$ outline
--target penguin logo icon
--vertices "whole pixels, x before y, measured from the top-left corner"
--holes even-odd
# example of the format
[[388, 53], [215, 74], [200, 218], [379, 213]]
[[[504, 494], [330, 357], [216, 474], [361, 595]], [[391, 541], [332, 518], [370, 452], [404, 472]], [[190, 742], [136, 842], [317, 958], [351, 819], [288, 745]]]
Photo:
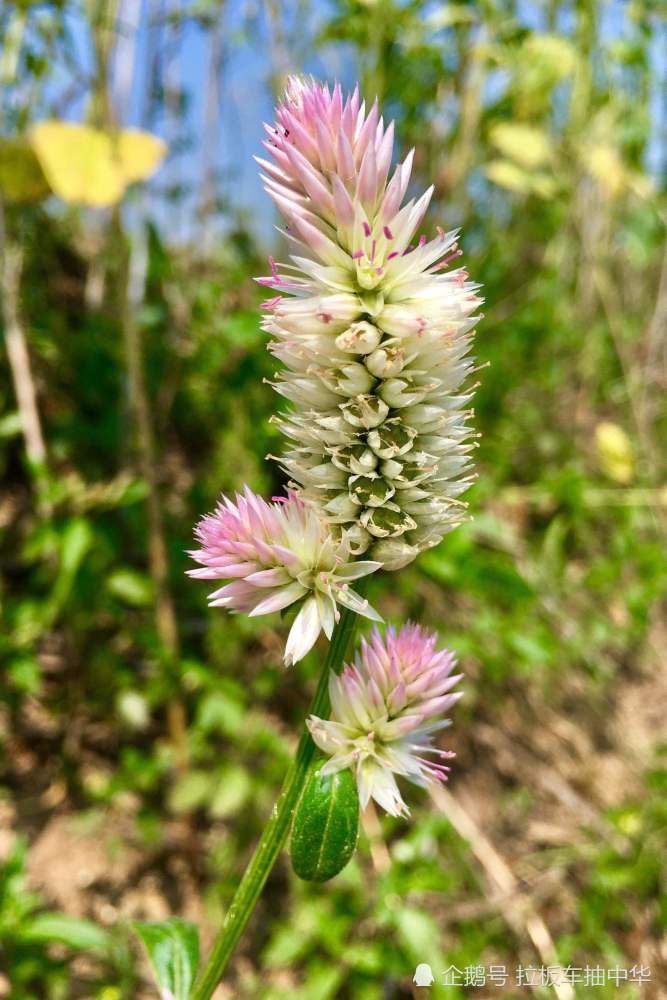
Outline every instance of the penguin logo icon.
[[413, 983], [419, 987], [429, 987], [434, 981], [434, 976], [430, 965], [426, 963], [420, 963], [417, 967], [413, 979]]

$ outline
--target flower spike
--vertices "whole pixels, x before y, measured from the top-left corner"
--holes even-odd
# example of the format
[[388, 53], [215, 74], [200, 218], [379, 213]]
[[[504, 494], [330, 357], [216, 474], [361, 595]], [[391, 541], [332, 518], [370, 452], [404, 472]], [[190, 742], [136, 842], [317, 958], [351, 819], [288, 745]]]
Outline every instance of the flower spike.
[[332, 89], [313, 80], [292, 77], [264, 144], [270, 158], [259, 159], [265, 188], [288, 223], [286, 234], [294, 250], [289, 263], [278, 264], [270, 257], [270, 275], [256, 280], [281, 294], [265, 302], [264, 328], [273, 338], [269, 349], [286, 368], [278, 374], [274, 388], [294, 405], [277, 423], [290, 442], [281, 463], [299, 494], [312, 501], [336, 529], [348, 535], [356, 553], [366, 552], [387, 569], [398, 569], [465, 519], [465, 505], [459, 498], [471, 483], [470, 456], [475, 444], [469, 422], [471, 392], [461, 389], [474, 364], [469, 352], [480, 297], [464, 269], [447, 269], [460, 255], [456, 232], [416, 237], [434, 189], [404, 203], [412, 166], [412, 151], [390, 176], [394, 123], [385, 127], [375, 102], [367, 114], [356, 90], [345, 98], [338, 83]]
[[202, 547], [189, 553], [203, 568], [188, 570], [190, 577], [231, 581], [209, 595], [210, 606], [219, 606], [256, 616], [279, 611], [299, 601], [300, 607], [290, 631], [283, 659], [288, 666], [303, 658], [312, 647], [322, 629], [330, 639], [339, 614], [339, 604], [375, 621], [382, 621], [378, 613], [349, 586], [352, 582], [378, 569], [381, 564], [373, 561], [352, 561], [347, 540], [336, 535], [310, 502], [291, 492], [269, 504], [246, 486], [243, 495], [236, 495], [236, 503], [223, 496], [215, 511], [200, 521], [194, 533]]
[[341, 675], [330, 673], [329, 690], [332, 709], [330, 721], [311, 715], [307, 722], [313, 740], [330, 759], [321, 770], [323, 775], [351, 767], [356, 776], [361, 806], [365, 807], [371, 797], [391, 815], [409, 815], [409, 810], [399, 792], [395, 776], [401, 776], [419, 786], [446, 780], [449, 767], [441, 762], [455, 756], [432, 745], [432, 735], [450, 724], [443, 716], [463, 694], [450, 691], [463, 676], [453, 672], [457, 661], [449, 650], [436, 650], [437, 635], [409, 623], [398, 632], [390, 625], [383, 639], [376, 627], [369, 641], [363, 640], [354, 665], [346, 665]]

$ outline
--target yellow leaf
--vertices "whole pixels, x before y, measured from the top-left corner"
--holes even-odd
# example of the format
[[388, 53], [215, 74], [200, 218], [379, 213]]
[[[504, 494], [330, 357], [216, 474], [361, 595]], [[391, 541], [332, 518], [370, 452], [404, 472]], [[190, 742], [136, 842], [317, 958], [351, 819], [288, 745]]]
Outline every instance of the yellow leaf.
[[634, 450], [631, 442], [625, 431], [619, 426], [610, 422], [602, 422], [595, 429], [595, 440], [599, 465], [604, 474], [614, 481], [625, 485], [630, 483], [634, 477], [635, 465]]
[[149, 178], [157, 169], [166, 152], [166, 145], [161, 139], [150, 133], [137, 129], [122, 130], [119, 136], [116, 147], [116, 154], [119, 159], [122, 172], [126, 183], [131, 183]]
[[604, 144], [589, 147], [583, 151], [583, 161], [592, 176], [598, 181], [603, 189], [612, 197], [620, 194], [628, 181], [628, 179], [624, 165], [618, 152], [614, 147]]
[[494, 160], [486, 165], [485, 170], [486, 175], [494, 184], [519, 193], [525, 193], [529, 192], [531, 187], [529, 174], [519, 166], [506, 160]]
[[83, 125], [58, 121], [45, 121], [35, 126], [30, 132], [30, 141], [54, 193], [69, 203], [82, 204], [99, 207], [112, 205], [122, 197], [124, 186], [122, 175], [112, 155], [111, 141], [104, 132]]
[[24, 139], [0, 137], [0, 191], [5, 201], [18, 203], [39, 201], [50, 193], [50, 189], [39, 163], [33, 151]]
[[161, 140], [148, 133], [130, 129], [113, 136], [103, 131], [84, 125], [53, 120], [40, 123], [31, 130], [30, 141], [52, 190], [64, 200], [70, 203], [101, 207], [113, 205], [121, 199], [128, 183], [146, 178], [154, 172], [166, 150]]
[[508, 160], [496, 159], [487, 164], [484, 169], [487, 176], [494, 184], [512, 191], [523, 194], [535, 194], [543, 198], [551, 198], [556, 190], [556, 184], [553, 177], [543, 172], [535, 171], [529, 171]]
[[577, 59], [577, 50], [569, 40], [559, 35], [547, 33], [542, 34], [534, 33], [528, 36], [522, 45], [521, 54], [526, 57], [526, 63], [534, 72], [534, 76], [544, 83], [554, 83], [571, 75], [576, 67]]
[[522, 166], [529, 168], [540, 167], [549, 161], [551, 156], [551, 144], [548, 136], [542, 129], [519, 123], [498, 123], [490, 130], [490, 140], [499, 149], [501, 153]]

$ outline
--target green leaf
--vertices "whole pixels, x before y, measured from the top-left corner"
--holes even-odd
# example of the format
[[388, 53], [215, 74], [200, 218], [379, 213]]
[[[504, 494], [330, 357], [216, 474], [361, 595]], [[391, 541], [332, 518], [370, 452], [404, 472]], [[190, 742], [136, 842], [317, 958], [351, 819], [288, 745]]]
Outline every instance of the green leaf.
[[298, 876], [306, 881], [323, 882], [335, 876], [347, 865], [355, 850], [358, 834], [359, 803], [356, 782], [350, 769], [326, 776], [321, 775], [322, 762], [321, 758], [313, 766], [294, 816], [291, 841], [291, 857], [293, 869]]
[[134, 923], [133, 928], [145, 947], [163, 1000], [187, 1000], [196, 975], [199, 958], [199, 938], [197, 928], [192, 924], [179, 918], [172, 917], [164, 921]]
[[107, 587], [113, 595], [131, 606], [142, 607], [150, 605], [154, 596], [154, 590], [152, 580], [145, 574], [130, 568], [119, 568], [110, 575], [107, 581]]
[[178, 779], [172, 788], [169, 798], [169, 808], [176, 813], [187, 812], [202, 807], [212, 798], [216, 785], [215, 777], [205, 770], [191, 770]]
[[58, 942], [77, 950], [89, 950], [101, 952], [108, 951], [111, 941], [111, 935], [103, 928], [88, 920], [71, 916], [63, 913], [44, 913], [35, 917], [30, 923], [24, 933], [26, 939], [35, 942]]
[[50, 194], [50, 189], [36, 155], [23, 138], [2, 136], [0, 140], [0, 190], [8, 203], [24, 203], [40, 201]]
[[9, 438], [17, 435], [22, 432], [22, 420], [19, 412], [10, 412], [0, 419], [0, 438]]

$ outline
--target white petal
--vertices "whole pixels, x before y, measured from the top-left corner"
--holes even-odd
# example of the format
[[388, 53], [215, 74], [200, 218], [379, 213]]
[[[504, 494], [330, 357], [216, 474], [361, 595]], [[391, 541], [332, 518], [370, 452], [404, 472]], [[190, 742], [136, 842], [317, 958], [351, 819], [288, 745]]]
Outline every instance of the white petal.
[[259, 602], [249, 614], [251, 617], [270, 613], [281, 610], [293, 603], [307, 591], [302, 585], [295, 581], [294, 583], [286, 587], [282, 587], [269, 594], [266, 598]]
[[370, 795], [385, 811], [394, 816], [409, 815], [409, 811], [400, 794], [393, 774], [389, 769], [369, 760], [365, 764], [363, 768], [366, 785]]
[[369, 560], [363, 560], [344, 565], [336, 569], [336, 578], [341, 580], [348, 581], [359, 578], [372, 573], [383, 567], [383, 563]]
[[328, 754], [338, 754], [347, 743], [349, 736], [349, 730], [339, 723], [329, 720], [323, 720], [316, 716], [311, 716], [305, 720], [313, 740], [322, 751]]
[[365, 617], [378, 622], [383, 622], [382, 618], [375, 609], [370, 606], [367, 600], [362, 598], [352, 590], [345, 588], [341, 588], [335, 590], [335, 601], [347, 607], [351, 610]]
[[302, 659], [309, 651], [316, 641], [321, 630], [321, 624], [316, 601], [313, 596], [306, 600], [294, 621], [289, 634], [284, 655], [285, 666], [290, 666]]
[[322, 628], [327, 638], [331, 639], [335, 623], [335, 604], [330, 596], [318, 590], [314, 593], [318, 606], [318, 612]]

